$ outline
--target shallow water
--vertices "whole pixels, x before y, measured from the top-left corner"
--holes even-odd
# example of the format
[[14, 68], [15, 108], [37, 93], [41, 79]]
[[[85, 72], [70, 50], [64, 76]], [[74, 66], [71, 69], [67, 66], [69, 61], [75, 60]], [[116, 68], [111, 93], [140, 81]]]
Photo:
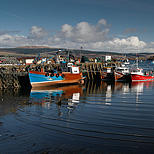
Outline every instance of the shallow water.
[[113, 83], [101, 82], [87, 82], [84, 86], [74, 85], [70, 85], [61, 87], [57, 87], [36, 89], [16, 89], [0, 91], [0, 153], [70, 153], [146, 153], [153, 153], [154, 147], [154, 81], [152, 82], [127, 83], [117, 82]]

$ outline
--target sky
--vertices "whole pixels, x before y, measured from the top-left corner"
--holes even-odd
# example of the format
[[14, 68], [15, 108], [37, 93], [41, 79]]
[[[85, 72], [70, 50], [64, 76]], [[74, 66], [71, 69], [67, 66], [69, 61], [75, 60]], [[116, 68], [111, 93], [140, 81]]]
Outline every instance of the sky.
[[81, 49], [81, 47], [85, 50], [100, 51], [117, 52], [126, 53], [147, 52], [154, 53], [154, 0], [0, 0], [0, 48], [6, 48], [24, 46], [46, 46], [56, 48]]

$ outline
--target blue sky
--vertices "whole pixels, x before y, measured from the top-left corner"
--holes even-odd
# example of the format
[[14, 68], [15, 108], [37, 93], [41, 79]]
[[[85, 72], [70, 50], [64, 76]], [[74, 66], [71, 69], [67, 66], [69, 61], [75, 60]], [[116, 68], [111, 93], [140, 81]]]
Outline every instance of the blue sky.
[[79, 49], [81, 48], [95, 51], [128, 52], [135, 52], [139, 49], [139, 52], [154, 52], [154, 0], [0, 0], [0, 47], [9, 47], [28, 46], [33, 45], [55, 47], [62, 48]]

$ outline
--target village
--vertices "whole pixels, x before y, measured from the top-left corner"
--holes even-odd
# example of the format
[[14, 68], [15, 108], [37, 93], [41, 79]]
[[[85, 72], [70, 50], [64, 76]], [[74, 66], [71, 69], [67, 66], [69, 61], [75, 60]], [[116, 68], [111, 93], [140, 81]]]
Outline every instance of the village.
[[[48, 69], [53, 69], [59, 67], [60, 63], [68, 60], [66, 54], [64, 55], [56, 55], [55, 57], [48, 60], [46, 60], [50, 57], [45, 58], [39, 54], [39, 57], [31, 57], [25, 58], [27, 57], [16, 58], [13, 56], [4, 56], [0, 57], [0, 69], [1, 73], [0, 78], [0, 85], [1, 89], [6, 88], [11, 88], [11, 87], [15, 88], [19, 88], [25, 86], [30, 86], [28, 70], [30, 66], [34, 69], [32, 70], [37, 70], [39, 66], [45, 68], [45, 71], [51, 71]], [[87, 80], [92, 80], [96, 78], [100, 78], [98, 74], [103, 65], [102, 61], [111, 61], [111, 56], [103, 56], [101, 60], [97, 58], [93, 59], [95, 60], [89, 61], [87, 57], [82, 56], [81, 60], [79, 59], [75, 59], [73, 55], [69, 56], [69, 62], [76, 64], [78, 66], [80, 66], [80, 70], [84, 71], [86, 68], [86, 74], [88, 70]], [[97, 74], [96, 76], [96, 72], [97, 70]]]
[[[80, 82], [84, 79], [85, 80], [131, 80], [129, 75], [118, 75], [120, 76], [124, 76], [119, 78], [114, 79], [116, 75], [114, 73], [115, 68], [120, 67], [124, 64], [129, 64], [129, 61], [136, 61], [136, 58], [141, 61], [144, 60], [152, 59], [152, 56], [147, 58], [148, 57], [139, 57], [135, 55], [127, 57], [126, 55], [114, 55], [108, 54], [97, 57], [88, 56], [82, 52], [82, 55], [80, 50], [78, 56], [74, 56], [72, 51], [69, 51], [65, 49], [61, 50], [55, 51], [55, 55], [47, 53], [40, 53], [36, 55], [38, 56], [21, 56], [19, 57], [11, 55], [5, 56], [1, 56], [0, 59], [0, 63], [1, 79], [0, 81], [1, 89], [10, 87], [17, 88], [25, 86], [32, 86], [35, 81], [36, 77], [32, 77], [32, 81], [31, 83], [31, 77], [32, 71], [35, 71], [42, 72], [48, 80], [52, 80], [52, 85], [54, 79], [56, 84], [59, 80], [63, 81], [64, 84], [64, 75], [66, 78], [66, 72], [70, 72], [70, 73], [75, 74], [75, 72], [73, 73], [73, 69], [76, 69], [77, 72], [82, 73], [81, 78], [80, 76], [77, 80], [73, 79], [72, 81], [68, 80], [69, 81], [65, 80], [65, 83], [74, 82]], [[122, 68], [127, 72], [123, 72], [128, 74], [129, 72], [128, 68]], [[69, 63], [67, 64], [71, 66], [68, 66], [63, 63]], [[56, 78], [62, 75], [62, 78]], [[42, 85], [44, 86], [45, 85], [41, 83], [41, 87]], [[37, 81], [38, 82], [36, 83], [41, 82], [43, 81]], [[66, 67], [70, 67], [71, 68], [66, 68]], [[53, 78], [55, 76], [57, 77], [55, 78]], [[76, 66], [76, 68], [73, 67]], [[49, 77], [50, 74], [50, 79]], [[50, 85], [49, 83], [48, 86]]]

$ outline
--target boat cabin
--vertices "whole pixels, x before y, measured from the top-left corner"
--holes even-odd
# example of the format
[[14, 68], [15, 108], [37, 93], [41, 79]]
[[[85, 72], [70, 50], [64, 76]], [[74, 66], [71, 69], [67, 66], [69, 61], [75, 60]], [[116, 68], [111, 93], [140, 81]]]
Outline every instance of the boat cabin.
[[141, 75], [145, 74], [143, 73], [143, 69], [139, 68], [137, 69], [133, 69], [131, 70], [131, 74], [136, 74]]
[[118, 66], [116, 65], [118, 64], [114, 63], [110, 62], [112, 63], [105, 63], [103, 68], [108, 67], [109, 69], [109, 67], [113, 69], [113, 70]]
[[113, 68], [111, 67], [103, 67], [102, 70], [102, 72], [110, 73], [113, 72]]
[[129, 73], [129, 68], [125, 67], [119, 67], [115, 68], [116, 73], [117, 72], [120, 72], [124, 74]]
[[61, 62], [60, 65], [62, 72], [69, 72], [73, 74], [79, 74], [79, 67], [76, 66], [72, 63], [68, 63], [64, 61], [65, 62]]

